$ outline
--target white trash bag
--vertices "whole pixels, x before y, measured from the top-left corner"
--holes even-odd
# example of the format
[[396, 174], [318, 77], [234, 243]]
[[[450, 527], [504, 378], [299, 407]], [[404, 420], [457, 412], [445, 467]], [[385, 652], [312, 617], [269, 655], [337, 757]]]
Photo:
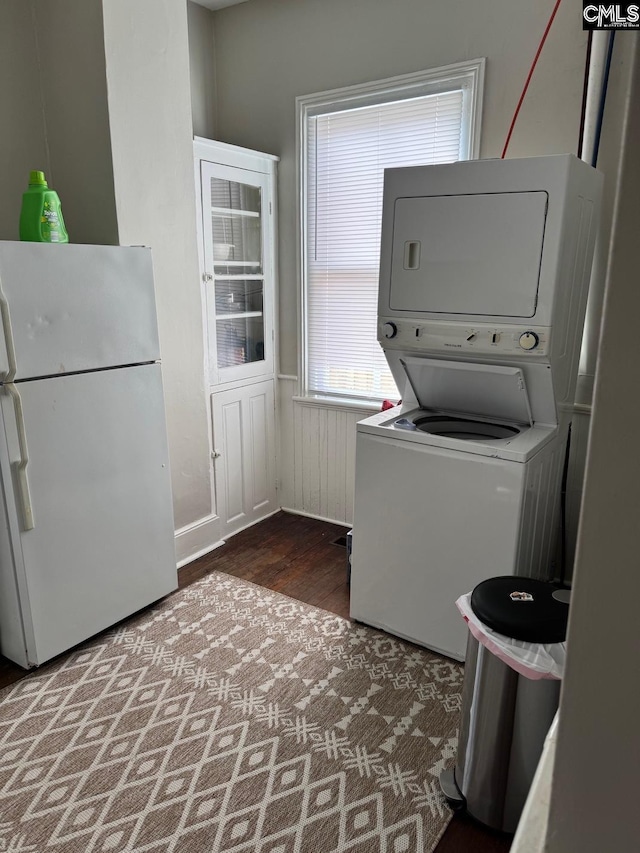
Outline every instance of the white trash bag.
[[543, 679], [554, 679], [559, 680], [563, 678], [566, 655], [566, 642], [546, 644], [532, 643], [514, 639], [493, 631], [478, 618], [471, 606], [471, 593], [467, 593], [459, 598], [455, 604], [467, 623], [470, 631], [475, 638], [507, 665], [520, 674], [532, 680]]

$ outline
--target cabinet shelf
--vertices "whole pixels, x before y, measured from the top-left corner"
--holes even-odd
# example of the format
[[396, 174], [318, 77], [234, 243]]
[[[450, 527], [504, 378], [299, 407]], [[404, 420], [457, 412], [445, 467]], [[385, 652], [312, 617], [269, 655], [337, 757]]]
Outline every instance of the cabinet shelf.
[[260, 218], [260, 212], [256, 211], [243, 210], [217, 207], [211, 206], [211, 214], [218, 216], [236, 216], [254, 218]]
[[255, 266], [258, 264], [253, 264], [246, 262], [235, 262], [232, 264], [228, 262], [216, 262], [214, 265], [214, 269], [213, 278], [216, 280], [232, 280], [236, 279], [249, 280], [262, 280], [265, 278], [264, 274], [258, 273], [223, 273], [215, 272], [215, 266]]
[[242, 319], [263, 317], [263, 311], [250, 311], [248, 312], [224, 313], [217, 312], [216, 317], [216, 322], [222, 322], [231, 319]]

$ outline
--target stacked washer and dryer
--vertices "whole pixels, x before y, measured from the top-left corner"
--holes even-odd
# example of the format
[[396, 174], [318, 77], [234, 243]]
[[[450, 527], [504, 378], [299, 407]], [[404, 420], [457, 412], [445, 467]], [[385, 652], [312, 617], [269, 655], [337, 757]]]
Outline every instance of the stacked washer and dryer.
[[514, 573], [548, 580], [556, 572], [560, 523], [560, 491], [572, 411], [602, 182], [600, 172], [570, 154], [526, 159], [473, 161], [445, 165], [392, 169], [385, 172], [377, 333], [402, 397], [402, 404], [361, 421], [357, 426], [355, 496], [351, 567], [351, 617], [462, 661], [468, 633], [454, 603], [484, 579]]

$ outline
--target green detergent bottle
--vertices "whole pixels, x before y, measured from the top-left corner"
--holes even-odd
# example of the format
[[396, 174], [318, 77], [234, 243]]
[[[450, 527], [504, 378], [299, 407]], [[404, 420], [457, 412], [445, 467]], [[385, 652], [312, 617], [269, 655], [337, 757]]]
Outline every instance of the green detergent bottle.
[[20, 240], [24, 241], [54, 243], [68, 243], [69, 239], [64, 223], [60, 201], [57, 193], [48, 187], [43, 171], [30, 171], [28, 191], [23, 194], [19, 228]]

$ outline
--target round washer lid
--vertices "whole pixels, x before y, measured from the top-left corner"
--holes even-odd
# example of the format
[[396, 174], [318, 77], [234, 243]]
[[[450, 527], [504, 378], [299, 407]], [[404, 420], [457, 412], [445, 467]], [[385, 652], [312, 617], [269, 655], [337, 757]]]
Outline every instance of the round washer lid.
[[553, 598], [553, 593], [560, 588], [557, 585], [530, 578], [515, 576], [502, 576], [484, 581], [475, 587], [471, 596], [471, 607], [480, 620], [489, 628], [513, 639], [536, 643], [556, 643], [565, 641], [569, 608], [568, 603]]

